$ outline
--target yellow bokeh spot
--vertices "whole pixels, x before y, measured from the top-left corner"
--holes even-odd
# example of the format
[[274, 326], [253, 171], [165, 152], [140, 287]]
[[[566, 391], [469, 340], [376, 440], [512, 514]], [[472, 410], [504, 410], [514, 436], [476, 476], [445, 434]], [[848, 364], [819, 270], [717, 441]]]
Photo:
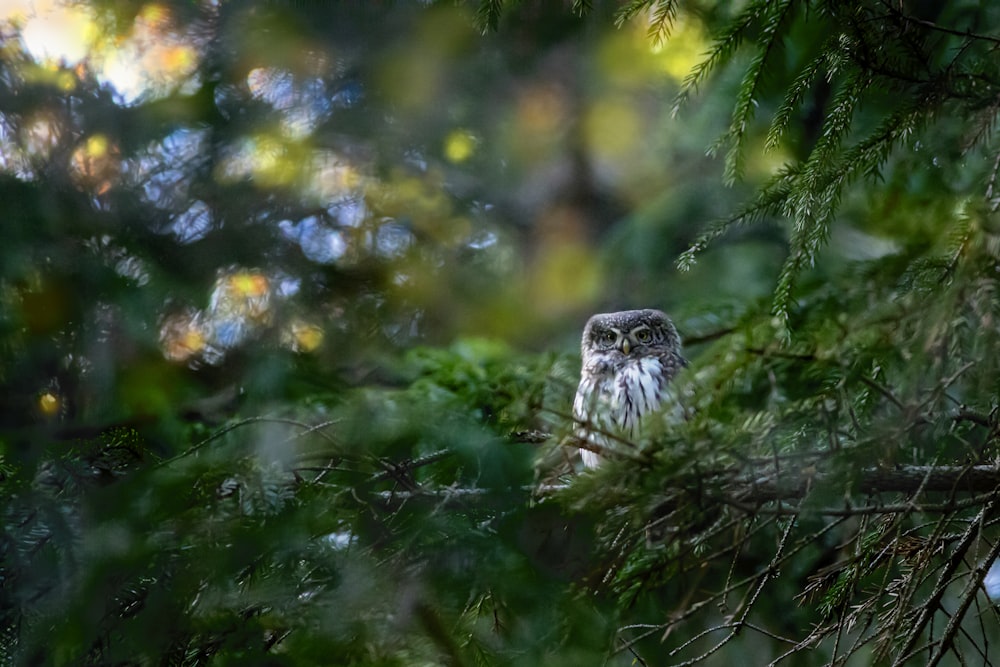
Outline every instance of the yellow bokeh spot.
[[300, 169], [304, 165], [297, 162], [296, 156], [292, 155], [293, 146], [279, 140], [272, 136], [261, 134], [253, 138], [250, 143], [249, 159], [251, 172], [254, 179], [265, 186], [275, 187], [291, 185], [297, 177]]
[[657, 43], [652, 43], [651, 50], [657, 62], [658, 68], [670, 77], [679, 82], [684, 80], [692, 70], [705, 56], [709, 49], [709, 43], [701, 22], [691, 18], [679, 18], [675, 23], [669, 37], [664, 41]]
[[440, 237], [440, 231], [452, 216], [452, 201], [444, 191], [440, 174], [434, 171], [420, 176], [412, 176], [400, 169], [392, 174], [389, 180], [372, 185], [368, 191], [373, 210], [380, 216], [397, 219], [407, 218], [415, 228], [436, 238]]
[[33, 83], [52, 86], [64, 92], [70, 92], [75, 89], [78, 79], [78, 72], [85, 76], [85, 70], [80, 64], [72, 69], [67, 69], [52, 61], [48, 61], [43, 64], [26, 66], [23, 71], [25, 79]]
[[193, 48], [185, 45], [179, 45], [165, 49], [161, 56], [161, 62], [164, 70], [169, 73], [178, 73], [185, 74], [192, 70], [196, 64], [197, 60], [197, 54]]
[[463, 162], [471, 157], [474, 153], [478, 142], [476, 137], [469, 131], [462, 129], [456, 129], [446, 137], [444, 145], [444, 153], [446, 158], [453, 163], [458, 163]]
[[322, 344], [324, 337], [324, 332], [319, 326], [300, 320], [296, 320], [290, 323], [285, 338], [286, 342], [293, 351], [298, 352], [310, 352], [314, 351]]
[[144, 6], [137, 17], [137, 19], [155, 26], [160, 26], [170, 20], [170, 13], [168, 8], [158, 3], [151, 3]]
[[775, 175], [794, 159], [786, 145], [780, 145], [769, 149], [763, 146], [762, 142], [751, 142], [746, 151], [746, 162], [744, 170], [747, 178], [758, 178], [763, 181]]
[[265, 295], [269, 289], [269, 283], [267, 277], [259, 273], [242, 272], [231, 275], [229, 279], [229, 285], [237, 297], [259, 297]]
[[72, 91], [76, 88], [77, 77], [69, 71], [63, 70], [56, 75], [55, 82], [56, 86], [62, 91], [67, 93]]
[[95, 133], [73, 152], [72, 164], [77, 185], [92, 190], [98, 194], [102, 194], [112, 187], [113, 183], [117, 180], [120, 172], [120, 160], [117, 148], [105, 135]]
[[46, 416], [55, 416], [58, 412], [60, 408], [60, 400], [53, 392], [47, 391], [40, 396], [38, 400], [38, 406], [41, 412]]
[[165, 357], [172, 361], [185, 361], [202, 352], [207, 346], [208, 342], [206, 333], [195, 313], [191, 312], [185, 312], [172, 315], [166, 319], [161, 327], [160, 338], [162, 351]]
[[600, 42], [594, 55], [601, 74], [612, 87], [634, 89], [649, 85], [655, 75], [655, 65], [648, 49], [648, 38], [643, 29], [636, 25], [632, 29], [609, 32]]
[[205, 347], [206, 341], [203, 332], [198, 329], [191, 328], [186, 331], [177, 342], [178, 345], [190, 354], [196, 353], [200, 351]]
[[618, 97], [600, 99], [589, 110], [584, 122], [584, 131], [588, 146], [597, 154], [606, 158], [617, 158], [626, 157], [636, 150], [637, 145], [641, 138], [642, 120], [634, 107], [628, 104], [626, 99]]
[[559, 245], [548, 249], [540, 259], [535, 271], [533, 295], [536, 302], [545, 312], [556, 313], [567, 312], [591, 302], [600, 293], [601, 281], [599, 265], [591, 249], [581, 242], [567, 241]]
[[198, 354], [205, 349], [207, 341], [203, 332], [198, 328], [196, 322], [187, 322], [187, 328], [182, 329], [171, 332], [172, 334], [163, 341], [163, 349], [165, 357], [174, 361], [184, 361]]
[[107, 154], [109, 145], [108, 138], [100, 133], [89, 138], [86, 143], [85, 152], [88, 158], [99, 158], [103, 157]]

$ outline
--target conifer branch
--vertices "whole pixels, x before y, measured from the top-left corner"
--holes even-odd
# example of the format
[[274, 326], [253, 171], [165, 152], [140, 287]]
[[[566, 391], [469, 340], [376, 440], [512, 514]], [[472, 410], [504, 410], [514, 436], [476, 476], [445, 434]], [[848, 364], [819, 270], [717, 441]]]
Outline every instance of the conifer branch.
[[886, 9], [888, 13], [899, 18], [904, 22], [923, 27], [928, 28], [934, 31], [967, 39], [987, 42], [996, 45], [1000, 46], [1000, 38], [990, 35], [979, 34], [968, 30], [959, 30], [946, 27], [925, 19], [921, 19], [902, 12], [899, 8], [887, 0], [880, 0], [880, 5]]
[[696, 66], [685, 79], [674, 103], [674, 112], [678, 110], [713, 72], [730, 61], [739, 49], [751, 27], [767, 14], [773, 0], [754, 0], [728, 26], [716, 40], [707, 58]]
[[829, 40], [820, 51], [822, 52], [802, 69], [786, 93], [783, 102], [774, 115], [765, 143], [765, 149], [771, 150], [777, 147], [788, 126], [792, 115], [801, 105], [822, 70], [823, 65], [827, 63], [829, 57], [828, 52], [833, 45]]
[[[805, 514], [834, 517], [923, 513], [947, 513], [979, 507], [1000, 496], [1000, 469], [994, 466], [930, 466], [915, 465], [890, 468], [867, 468], [861, 471], [852, 484], [846, 483], [844, 491], [845, 505], [837, 507], [802, 507], [784, 504], [784, 501], [803, 501], [817, 488], [829, 489], [829, 485], [843, 479], [839, 472], [817, 472], [815, 468], [747, 473], [724, 471], [677, 483], [677, 489], [689, 484], [698, 486], [701, 496], [708, 501], [715, 496], [723, 503], [752, 514], [795, 516]], [[423, 488], [403, 491], [380, 491], [374, 496], [391, 505], [412, 501], [424, 501], [446, 505], [455, 502], [466, 502], [516, 494], [544, 497], [570, 490], [572, 482], [565, 483], [495, 489], [468, 487]], [[906, 502], [854, 505], [848, 500], [852, 494], [871, 497], [883, 494], [902, 494], [910, 497]], [[949, 499], [942, 501], [919, 500], [920, 496], [931, 493], [946, 493]], [[955, 498], [960, 494], [972, 494], [962, 498]]]
[[725, 180], [729, 185], [734, 183], [742, 176], [742, 160], [745, 141], [748, 129], [755, 112], [763, 75], [778, 47], [783, 34], [782, 29], [791, 18], [794, 0], [784, 0], [776, 4], [767, 14], [757, 55], [752, 60], [744, 75], [737, 97], [727, 138], [732, 143], [726, 159]]

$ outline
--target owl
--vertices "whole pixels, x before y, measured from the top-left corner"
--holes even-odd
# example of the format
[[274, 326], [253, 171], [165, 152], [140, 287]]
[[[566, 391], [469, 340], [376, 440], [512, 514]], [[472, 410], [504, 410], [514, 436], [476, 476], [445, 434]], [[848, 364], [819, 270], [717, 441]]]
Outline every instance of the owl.
[[[576, 434], [579, 439], [603, 449], [613, 450], [620, 442], [634, 440], [641, 432], [642, 421], [672, 400], [668, 387], [671, 380], [686, 363], [681, 354], [680, 338], [670, 319], [662, 311], [646, 309], [593, 315], [584, 328], [581, 346], [582, 363], [581, 378], [574, 401], [573, 416], [578, 425]], [[584, 465], [592, 469], [600, 464], [601, 458], [597, 453], [580, 448]]]

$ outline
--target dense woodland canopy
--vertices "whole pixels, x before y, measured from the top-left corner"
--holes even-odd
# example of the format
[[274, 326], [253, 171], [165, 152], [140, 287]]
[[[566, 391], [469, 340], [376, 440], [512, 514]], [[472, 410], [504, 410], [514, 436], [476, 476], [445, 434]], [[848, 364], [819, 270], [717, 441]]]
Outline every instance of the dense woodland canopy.
[[[536, 1], [402, 2], [18, 0], [0, 8], [0, 665], [337, 665], [1000, 664], [1000, 574], [988, 571], [1000, 552], [1000, 190], [1000, 5], [963, 0]], [[691, 365], [675, 380], [687, 412], [595, 471], [581, 472], [569, 415], [579, 370], [579, 332], [591, 312], [655, 306], [674, 317]]]

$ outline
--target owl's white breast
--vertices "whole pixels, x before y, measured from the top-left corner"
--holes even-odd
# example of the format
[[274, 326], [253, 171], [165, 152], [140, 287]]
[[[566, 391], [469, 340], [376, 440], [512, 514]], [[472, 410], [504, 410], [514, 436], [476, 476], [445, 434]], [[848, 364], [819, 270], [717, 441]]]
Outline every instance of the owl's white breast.
[[627, 437], [639, 435], [637, 428], [641, 417], [657, 410], [661, 403], [665, 380], [660, 361], [655, 358], [641, 358], [629, 361], [616, 371], [608, 367], [596, 368], [584, 374], [574, 402], [574, 415], [582, 421], [588, 421], [602, 431], [615, 432]]
[[638, 435], [639, 419], [657, 410], [661, 403], [661, 394], [664, 381], [661, 362], [655, 358], [641, 358], [626, 364], [616, 375], [611, 397], [612, 414], [618, 415], [618, 427], [630, 437]]
[[[628, 360], [616, 369], [605, 363], [596, 363], [584, 370], [574, 403], [574, 415], [580, 425], [577, 436], [601, 447], [613, 449], [619, 446], [622, 440], [635, 441], [642, 435], [643, 419], [648, 420], [657, 413], [664, 402], [669, 400], [668, 379], [664, 374], [662, 362], [657, 357], [642, 357]], [[599, 464], [600, 458], [597, 454], [583, 449], [581, 453], [585, 466], [592, 468]]]

